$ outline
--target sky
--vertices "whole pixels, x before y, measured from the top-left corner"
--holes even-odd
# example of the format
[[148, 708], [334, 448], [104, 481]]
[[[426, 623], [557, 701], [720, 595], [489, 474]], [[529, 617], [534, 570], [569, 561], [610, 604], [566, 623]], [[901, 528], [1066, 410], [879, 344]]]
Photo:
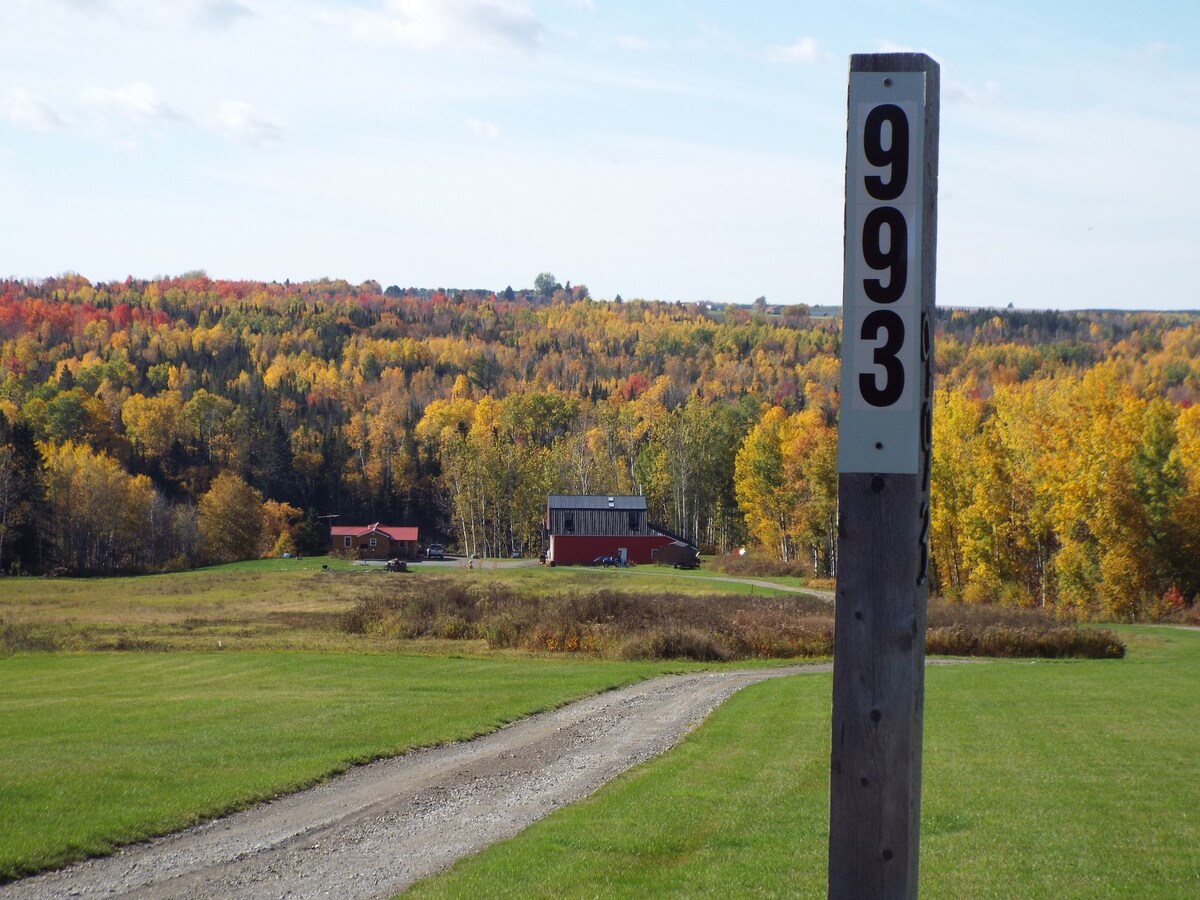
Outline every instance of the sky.
[[163, 276], [203, 269], [213, 278], [295, 281], [324, 277], [431, 288], [529, 288], [540, 271], [589, 288], [594, 298], [840, 304], [848, 70], [850, 54], [921, 50], [942, 66], [937, 302], [941, 305], [1035, 308], [1199, 309], [1197, 211], [1200, 201], [1200, 4], [1190, 0], [1068, 2], [943, 0], [875, 2], [608, 0], [2, 0], [0, 18], [0, 277], [39, 278], [75, 271], [95, 281]]

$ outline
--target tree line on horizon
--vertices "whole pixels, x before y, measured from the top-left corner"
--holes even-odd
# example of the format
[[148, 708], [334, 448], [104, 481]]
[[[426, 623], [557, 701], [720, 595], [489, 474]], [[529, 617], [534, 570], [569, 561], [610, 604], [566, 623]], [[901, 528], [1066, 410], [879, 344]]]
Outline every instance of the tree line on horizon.
[[[176, 278], [96, 284], [78, 276], [0, 283], [0, 571], [153, 571], [327, 546], [328, 521], [418, 525], [424, 540], [440, 539], [483, 557], [539, 552], [548, 494], [642, 494], [652, 519], [716, 555], [748, 544], [817, 576], [833, 575], [837, 558], [835, 454], [841, 323], [804, 308], [593, 300], [584, 286], [560, 285], [546, 272], [526, 291], [434, 290], [324, 280], [292, 284], [222, 281], [194, 273]], [[1200, 378], [1200, 316], [1185, 313], [1039, 312], [953, 309], [938, 311], [931, 554], [934, 590], [969, 601], [1048, 606], [1073, 615], [1140, 618], [1192, 602], [1200, 590]]]

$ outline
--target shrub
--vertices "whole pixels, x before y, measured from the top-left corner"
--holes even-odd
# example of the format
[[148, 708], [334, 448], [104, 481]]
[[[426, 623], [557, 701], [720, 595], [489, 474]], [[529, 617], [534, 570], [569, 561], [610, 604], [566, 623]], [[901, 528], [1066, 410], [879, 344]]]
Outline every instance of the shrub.
[[832, 621], [809, 620], [779, 627], [756, 627], [736, 636], [736, 645], [740, 656], [763, 658], [787, 658], [831, 656], [833, 652], [833, 634]]
[[436, 617], [433, 623], [431, 630], [434, 636], [445, 639], [455, 640], [476, 638], [480, 636], [480, 628], [475, 624], [469, 623], [460, 615], [453, 614]]
[[645, 630], [632, 636], [621, 643], [618, 654], [622, 659], [689, 659], [704, 662], [727, 661], [735, 656], [717, 635], [707, 634], [696, 629], [678, 628]]
[[52, 635], [38, 630], [29, 624], [11, 623], [6, 620], [0, 620], [0, 656], [10, 656], [16, 653], [33, 652], [51, 652], [58, 649], [58, 643]]
[[376, 595], [358, 601], [355, 606], [343, 616], [341, 624], [342, 630], [350, 634], [365, 634], [370, 632], [372, 625], [376, 625], [384, 620], [390, 612], [398, 608], [399, 601], [385, 596]]
[[158, 643], [152, 640], [137, 637], [126, 634], [121, 634], [112, 645], [112, 649], [117, 651], [140, 652], [152, 651], [169, 652], [172, 647], [168, 644]]
[[519, 647], [520, 631], [512, 616], [505, 614], [500, 614], [490, 618], [482, 627], [483, 636], [490, 648], [499, 649], [510, 649]]
[[[516, 649], [544, 653], [574, 653], [633, 659], [677, 658], [704, 661], [756, 658], [804, 658], [833, 654], [833, 607], [812, 598], [714, 595], [630, 594], [611, 590], [571, 591], [548, 595], [520, 594], [501, 584], [474, 584], [438, 578], [411, 582], [392, 582], [372, 596], [364, 598], [342, 617], [342, 629], [350, 633], [381, 635], [399, 639], [429, 637], [456, 640], [484, 639], [491, 649]], [[1037, 609], [956, 604], [935, 600], [929, 604], [928, 653], [973, 656], [1060, 657], [1080, 656], [1110, 658], [1122, 656], [1125, 648], [1111, 632], [1078, 628]]]
[[749, 554], [744, 556], [724, 555], [704, 559], [706, 567], [714, 571], [729, 575], [753, 577], [788, 577], [807, 578], [812, 575], [812, 566], [798, 562], [784, 562], [768, 557]]
[[988, 626], [980, 630], [961, 624], [929, 628], [926, 637], [926, 653], [966, 656], [1024, 658], [1081, 658], [1104, 659], [1123, 658], [1126, 647], [1113, 632], [1102, 629], [1087, 629], [1074, 626], [1049, 626], [1043, 629], [1010, 626], [1001, 624]]
[[938, 597], [929, 602], [926, 641], [926, 653], [965, 656], [1036, 658], [1123, 658], [1126, 647], [1115, 634], [1105, 629], [1081, 628], [1076, 623], [1059, 620], [1053, 613], [1037, 608], [1004, 607], [988, 604], [949, 603]]
[[1176, 609], [1169, 615], [1167, 620], [1174, 624], [1189, 626], [1200, 626], [1200, 602], [1193, 600], [1191, 603]]

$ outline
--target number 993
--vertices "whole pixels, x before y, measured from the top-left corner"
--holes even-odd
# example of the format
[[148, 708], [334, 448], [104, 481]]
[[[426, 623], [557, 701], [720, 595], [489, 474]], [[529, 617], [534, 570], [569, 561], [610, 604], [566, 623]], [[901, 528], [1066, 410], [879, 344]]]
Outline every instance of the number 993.
[[[890, 305], [904, 296], [908, 282], [908, 222], [903, 212], [891, 203], [901, 198], [908, 184], [910, 164], [909, 120], [901, 106], [884, 103], [871, 108], [864, 122], [863, 147], [866, 160], [877, 172], [863, 176], [863, 186], [868, 197], [881, 203], [872, 207], [862, 219], [861, 240], [862, 259], [875, 276], [862, 278], [863, 293], [875, 304]], [[875, 371], [858, 375], [861, 396], [872, 406], [883, 407], [894, 405], [904, 393], [905, 370], [900, 357], [906, 338], [903, 318], [891, 309], [874, 309], [861, 322], [859, 339], [869, 342], [883, 341], [874, 348], [872, 359]]]

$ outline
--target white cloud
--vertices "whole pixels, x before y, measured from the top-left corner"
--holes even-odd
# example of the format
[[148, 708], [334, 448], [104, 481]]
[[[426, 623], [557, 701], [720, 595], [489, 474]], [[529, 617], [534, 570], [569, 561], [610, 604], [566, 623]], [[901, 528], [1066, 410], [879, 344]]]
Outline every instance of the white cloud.
[[648, 50], [650, 45], [646, 39], [632, 34], [622, 34], [617, 36], [615, 40], [617, 45], [623, 49], [640, 52]]
[[32, 92], [22, 87], [13, 87], [6, 90], [0, 97], [0, 117], [21, 129], [33, 131], [55, 131], [66, 127], [66, 121], [53, 109]]
[[996, 102], [1003, 98], [1003, 92], [999, 82], [994, 79], [990, 79], [980, 84], [947, 80], [943, 90], [943, 94], [948, 103], [963, 103], [973, 105], [984, 105]]
[[278, 124], [262, 115], [246, 102], [230, 100], [221, 103], [210, 122], [212, 129], [226, 137], [258, 147], [269, 147], [282, 142], [282, 130]]
[[199, 25], [207, 28], [222, 29], [228, 28], [240, 19], [250, 17], [254, 14], [241, 0], [172, 0], [168, 4], [157, 0], [59, 0], [60, 4], [72, 11], [109, 17], [127, 25], [147, 25], [157, 27], [174, 27], [182, 25]]
[[695, 22], [696, 35], [686, 44], [693, 49], [706, 50], [717, 48], [740, 53], [744, 51], [744, 44], [736, 34], [723, 28], [711, 19], [701, 18]]
[[344, 26], [357, 38], [368, 41], [397, 43], [414, 49], [427, 50], [464, 45], [471, 48], [510, 50], [529, 52], [539, 48], [544, 28], [524, 0], [381, 0], [371, 7], [355, 9], [344, 13], [329, 13], [324, 17]]
[[110, 11], [110, 6], [107, 0], [61, 0], [62, 5], [82, 11], [87, 12], [100, 11], [105, 12]]
[[1167, 55], [1173, 48], [1171, 44], [1163, 41], [1153, 41], [1134, 48], [1129, 54], [1134, 62], [1150, 62], [1158, 60]]
[[474, 118], [469, 118], [463, 123], [466, 130], [474, 137], [481, 140], [489, 141], [493, 141], [499, 138], [501, 132], [499, 126], [495, 123]]
[[218, 29], [228, 28], [240, 19], [250, 17], [252, 13], [245, 5], [235, 0], [200, 0], [193, 14], [195, 20], [205, 26]]
[[110, 89], [94, 87], [87, 90], [84, 95], [87, 101], [97, 106], [114, 110], [134, 121], [149, 124], [160, 124], [187, 120], [186, 116], [164, 101], [153, 86], [146, 82], [137, 82], [124, 87]]
[[824, 55], [816, 39], [811, 37], [799, 37], [789, 45], [777, 45], [768, 49], [767, 54], [768, 60], [773, 63], [804, 64], [810, 65], [819, 62]]

